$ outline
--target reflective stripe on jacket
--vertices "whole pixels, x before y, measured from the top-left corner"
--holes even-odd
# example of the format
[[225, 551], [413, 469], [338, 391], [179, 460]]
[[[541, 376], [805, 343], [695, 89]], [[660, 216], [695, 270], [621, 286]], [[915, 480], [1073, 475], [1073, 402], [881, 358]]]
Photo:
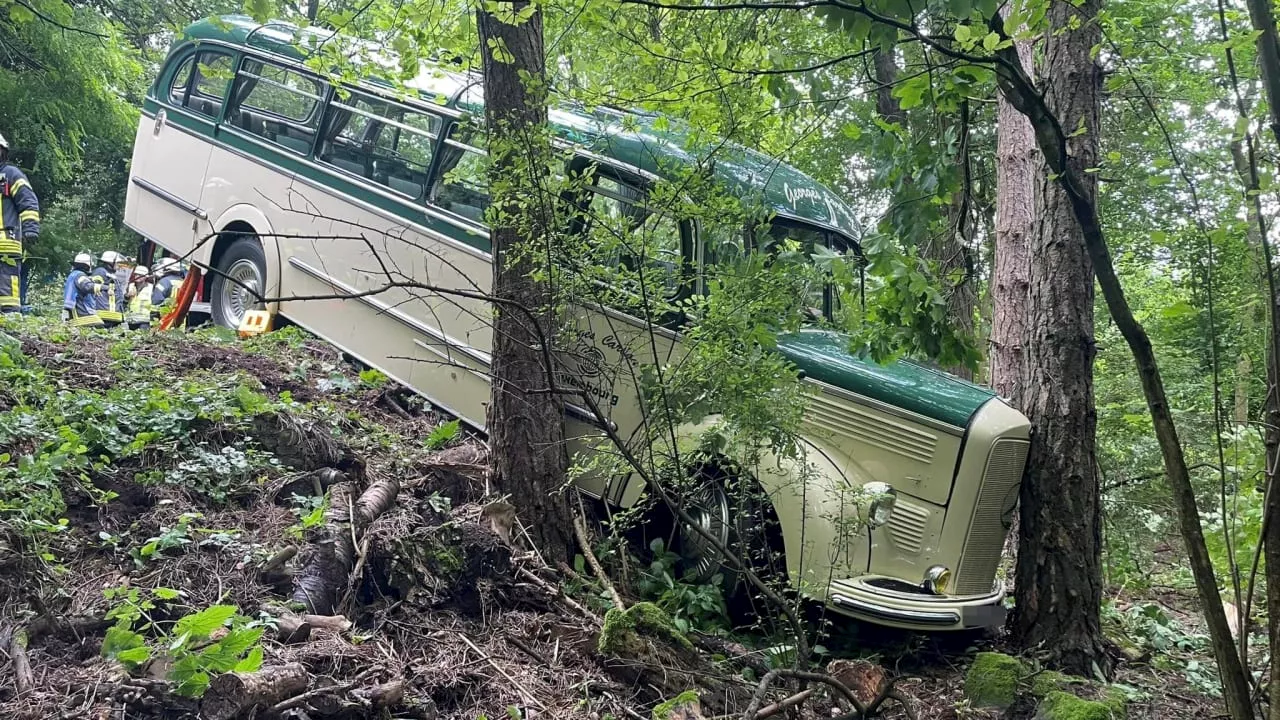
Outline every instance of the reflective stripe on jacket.
[[153, 288], [152, 284], [147, 284], [139, 288], [129, 304], [129, 309], [126, 320], [131, 323], [143, 323], [150, 322], [152, 310], [152, 298]]
[[165, 275], [155, 282], [152, 293], [152, 305], [158, 308], [163, 308], [176, 295], [175, 290], [182, 282], [182, 277], [175, 275]]
[[68, 275], [64, 288], [64, 309], [69, 311], [71, 315], [71, 325], [76, 326], [100, 326], [103, 322], [96, 312], [95, 292], [98, 286], [88, 274], [81, 270], [75, 269]]
[[13, 255], [21, 255], [23, 251], [23, 239], [31, 240], [39, 236], [40, 228], [40, 216], [38, 199], [25, 175], [14, 165], [6, 163], [0, 167], [0, 180], [3, 184], [0, 188], [0, 222], [4, 223], [0, 236], [0, 254]]
[[105, 321], [112, 322], [123, 322], [123, 295], [118, 293], [118, 287], [116, 281], [115, 273], [100, 266], [92, 270], [92, 277], [101, 283], [101, 288], [97, 296], [96, 307], [98, 316]]

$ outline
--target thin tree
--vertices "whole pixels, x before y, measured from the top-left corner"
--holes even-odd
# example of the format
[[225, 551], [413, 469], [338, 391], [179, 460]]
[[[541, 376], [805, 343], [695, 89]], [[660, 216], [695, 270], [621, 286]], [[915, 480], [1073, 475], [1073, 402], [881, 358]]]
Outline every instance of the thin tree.
[[542, 16], [538, 5], [521, 0], [512, 3], [484, 4], [476, 11], [484, 76], [485, 119], [489, 137], [493, 274], [493, 295], [497, 300], [493, 330], [492, 391], [487, 419], [491, 456], [491, 472], [498, 488], [509, 495], [520, 517], [532, 522], [529, 529], [536, 545], [548, 559], [566, 559], [572, 546], [572, 513], [563, 487], [568, 460], [564, 434], [562, 397], [550, 383], [553, 378], [549, 341], [554, 335], [554, 303], [544, 270], [547, 244], [553, 241], [553, 208], [548, 207], [543, 182], [551, 153], [547, 122], [547, 94]]

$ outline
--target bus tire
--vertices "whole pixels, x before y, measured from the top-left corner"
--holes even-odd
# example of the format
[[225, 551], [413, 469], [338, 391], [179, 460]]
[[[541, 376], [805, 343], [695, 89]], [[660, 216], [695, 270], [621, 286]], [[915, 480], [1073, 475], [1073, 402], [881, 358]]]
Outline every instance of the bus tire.
[[[258, 300], [266, 287], [266, 256], [261, 244], [254, 237], [242, 237], [234, 242], [222, 253], [214, 267], [215, 271], [210, 282], [210, 302], [212, 319], [216, 325], [234, 330], [238, 328], [246, 312], [253, 309], [260, 309], [264, 306]], [[252, 292], [245, 287], [254, 288]]]
[[685, 493], [682, 504], [687, 513], [736, 558], [726, 558], [700, 533], [678, 518], [676, 522], [675, 549], [681, 560], [684, 581], [696, 584], [712, 582], [716, 575], [732, 621], [748, 621], [758, 618], [765, 609], [759, 591], [742, 570], [746, 568], [768, 585], [783, 594], [786, 575], [780, 526], [772, 504], [758, 483], [749, 474], [737, 472], [720, 464], [708, 464], [697, 468], [692, 476], [692, 487]]

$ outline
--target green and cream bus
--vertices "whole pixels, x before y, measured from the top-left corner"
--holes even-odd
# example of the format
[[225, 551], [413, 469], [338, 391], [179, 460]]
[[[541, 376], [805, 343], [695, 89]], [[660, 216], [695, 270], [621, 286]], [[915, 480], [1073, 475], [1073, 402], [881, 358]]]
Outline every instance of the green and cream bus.
[[[146, 97], [133, 155], [125, 222], [149, 242], [213, 269], [200, 291], [215, 323], [234, 328], [259, 298], [279, 298], [270, 309], [405, 385], [481, 432], [485, 429], [491, 343], [490, 310], [482, 300], [396, 288], [369, 294], [386, 283], [385, 267], [432, 287], [483, 295], [492, 278], [483, 143], [463, 120], [483, 112], [480, 77], [433, 68], [408, 85], [416, 94], [373, 80], [339, 88], [303, 63], [306, 32], [285, 23], [260, 24], [242, 16], [196, 22], [176, 42]], [[1002, 621], [1005, 590], [996, 574], [1028, 451], [1028, 420], [986, 389], [912, 363], [876, 364], [852, 356], [842, 336], [816, 329], [783, 338], [779, 346], [813, 387], [805, 422], [809, 469], [798, 492], [796, 464], [779, 458], [753, 479], [772, 498], [789, 575], [806, 594], [840, 613], [868, 621], [912, 629], [953, 630], [991, 626]], [[594, 166], [593, 200], [607, 213], [635, 215], [652, 183], [668, 169], [694, 162], [680, 135], [647, 114], [553, 108], [550, 123], [578, 162]], [[840, 198], [795, 168], [740, 147], [713, 167], [714, 180], [729, 190], [762, 200], [773, 217], [769, 232], [841, 252], [856, 249], [860, 231], [854, 214]], [[579, 332], [603, 357], [650, 347], [639, 323], [607, 308], [584, 314]], [[586, 371], [576, 384], [594, 396], [624, 438], [643, 421], [633, 380]], [[644, 495], [641, 481], [627, 477], [583, 477], [580, 491], [618, 506], [633, 506]], [[709, 487], [693, 515], [718, 539], [733, 541], [734, 513], [723, 491]], [[669, 251], [696, 269], [702, 251], [696, 221], [673, 219], [655, 227], [669, 234]], [[591, 435], [593, 415], [569, 405], [570, 437]], [[874, 508], [850, 507], [859, 488], [876, 487]], [[679, 343], [678, 333], [667, 333], [660, 355]], [[843, 518], [866, 518], [853, 534]], [[344, 299], [289, 301], [293, 298], [338, 295]], [[652, 350], [636, 350], [633, 357], [655, 359]], [[694, 440], [702, 425], [683, 429]]]

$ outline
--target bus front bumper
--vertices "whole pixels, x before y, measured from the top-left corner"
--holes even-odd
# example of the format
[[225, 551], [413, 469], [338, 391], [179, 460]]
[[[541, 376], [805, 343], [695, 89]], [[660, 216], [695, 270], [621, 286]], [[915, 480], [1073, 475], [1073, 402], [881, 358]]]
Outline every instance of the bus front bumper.
[[1005, 590], [1002, 582], [997, 580], [991, 593], [985, 595], [958, 597], [888, 589], [882, 585], [892, 579], [873, 576], [866, 576], [850, 579], [832, 581], [828, 594], [828, 605], [836, 612], [880, 625], [920, 631], [950, 631], [986, 628], [1003, 624], [1006, 614], [1004, 604]]

